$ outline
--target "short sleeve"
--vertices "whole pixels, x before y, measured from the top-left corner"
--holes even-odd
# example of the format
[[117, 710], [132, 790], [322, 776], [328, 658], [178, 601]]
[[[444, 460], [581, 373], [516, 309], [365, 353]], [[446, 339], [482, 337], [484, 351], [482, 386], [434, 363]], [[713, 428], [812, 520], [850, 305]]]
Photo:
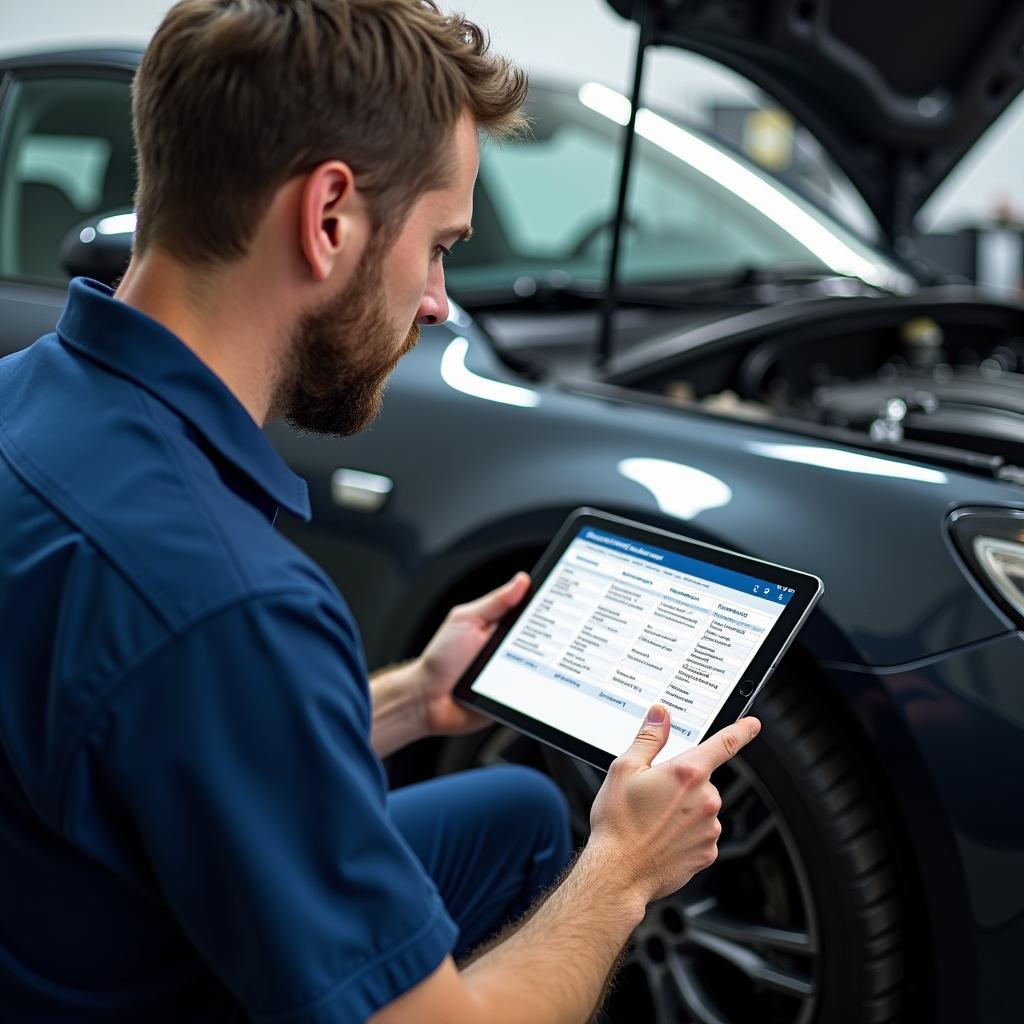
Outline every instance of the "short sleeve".
[[451, 949], [458, 933], [430, 879], [387, 815], [385, 773], [369, 742], [370, 709], [361, 651], [344, 608], [319, 595], [291, 594], [249, 600], [214, 616], [149, 658], [121, 687], [88, 742], [94, 777], [89, 784], [115, 787], [117, 801], [131, 816], [160, 891], [194, 947], [255, 1020], [285, 1024], [362, 1021], [431, 973]]

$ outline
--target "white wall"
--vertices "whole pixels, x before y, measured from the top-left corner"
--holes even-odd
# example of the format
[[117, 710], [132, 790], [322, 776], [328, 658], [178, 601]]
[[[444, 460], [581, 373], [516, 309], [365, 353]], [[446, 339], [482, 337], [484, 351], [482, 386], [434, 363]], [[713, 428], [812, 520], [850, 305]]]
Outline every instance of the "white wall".
[[[596, 79], [625, 89], [632, 77], [635, 26], [617, 16], [603, 0], [466, 0], [450, 4], [442, 0], [442, 5], [460, 9], [491, 32], [494, 48], [510, 55], [534, 73], [551, 79]], [[163, 0], [0, 0], [0, 55], [27, 50], [110, 43], [145, 43], [171, 4]], [[683, 111], [702, 108], [708, 96], [732, 95], [742, 97], [751, 91], [735, 84], [735, 76], [711, 67], [705, 73], [682, 69], [678, 54], [656, 54], [651, 61], [648, 78], [652, 98]]]
[[936, 193], [922, 211], [920, 221], [924, 230], [945, 230], [967, 224], [976, 224], [990, 219], [998, 207], [1005, 205], [1018, 221], [1024, 222], [1024, 94], [1022, 94], [975, 145], [947, 181]]
[[107, 43], [131, 43], [146, 42], [170, 4], [161, 0], [0, 0], [0, 56], [15, 52]]
[[[627, 91], [632, 73], [635, 27], [616, 16], [603, 0], [465, 0], [454, 4], [490, 30], [495, 48], [510, 55], [538, 76], [568, 80], [594, 79]], [[29, 50], [109, 43], [145, 43], [170, 5], [166, 0], [0, 0], [0, 54]], [[985, 138], [925, 210], [924, 223], [933, 230], [987, 218], [999, 203], [1008, 203], [1024, 220], [1024, 97]], [[735, 76], [697, 58], [656, 51], [651, 57], [647, 80], [649, 101], [699, 120], [709, 101], [730, 102], [747, 99], [756, 94]]]

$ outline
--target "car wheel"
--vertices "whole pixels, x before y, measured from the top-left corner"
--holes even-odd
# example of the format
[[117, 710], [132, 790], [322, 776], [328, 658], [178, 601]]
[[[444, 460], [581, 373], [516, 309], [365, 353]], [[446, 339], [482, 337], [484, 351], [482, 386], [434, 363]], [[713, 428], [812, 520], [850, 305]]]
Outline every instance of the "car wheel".
[[[633, 936], [606, 1009], [608, 1021], [717, 1024], [809, 1024], [873, 1024], [900, 1019], [909, 980], [905, 954], [907, 917], [898, 882], [898, 852], [884, 822], [887, 811], [841, 716], [813, 686], [781, 675], [768, 684], [755, 709], [764, 727], [755, 743], [717, 772], [713, 780], [723, 795], [718, 861], [674, 895], [651, 906]], [[506, 728], [449, 741], [440, 754], [440, 772], [504, 762], [532, 764], [556, 779], [568, 796], [577, 840], [582, 844], [589, 831], [589, 808], [603, 778], [603, 773]]]

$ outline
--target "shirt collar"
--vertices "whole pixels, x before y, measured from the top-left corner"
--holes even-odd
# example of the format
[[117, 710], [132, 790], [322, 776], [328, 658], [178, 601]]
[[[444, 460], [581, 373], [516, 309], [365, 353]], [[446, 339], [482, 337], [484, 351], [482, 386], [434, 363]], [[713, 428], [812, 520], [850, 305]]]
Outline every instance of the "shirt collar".
[[141, 312], [113, 297], [113, 291], [102, 283], [79, 277], [70, 283], [66, 304], [56, 329], [62, 342], [149, 391], [192, 425], [211, 446], [262, 490], [276, 504], [307, 522], [311, 517], [307, 483], [289, 469], [261, 429], [222, 381], [175, 334]]

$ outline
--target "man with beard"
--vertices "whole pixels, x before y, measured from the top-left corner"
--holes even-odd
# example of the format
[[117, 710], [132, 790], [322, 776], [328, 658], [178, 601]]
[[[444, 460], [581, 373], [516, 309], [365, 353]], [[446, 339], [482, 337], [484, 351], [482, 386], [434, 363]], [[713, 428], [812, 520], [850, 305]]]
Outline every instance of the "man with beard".
[[649, 902], [673, 891], [714, 858], [719, 801], [708, 775], [757, 731], [747, 718], [688, 755], [651, 768], [668, 735], [668, 715], [656, 705], [631, 748], [617, 760], [592, 810], [592, 836], [571, 870], [565, 799], [541, 774], [512, 767], [473, 772], [388, 793], [379, 758], [420, 737], [470, 731], [485, 722], [451, 700], [453, 683], [528, 585], [522, 574], [488, 596], [453, 610], [421, 656], [368, 682], [355, 623], [327, 575], [272, 528], [279, 506], [308, 519], [309, 497], [260, 430], [278, 416], [305, 430], [342, 436], [364, 428], [376, 415], [388, 375], [424, 325], [447, 319], [442, 256], [469, 233], [480, 130], [499, 137], [522, 129], [525, 76], [489, 51], [480, 29], [421, 0], [183, 0], [166, 15], [141, 64], [132, 95], [139, 168], [135, 256], [116, 294], [90, 280], [74, 280], [57, 331], [0, 364], [0, 1015], [7, 1021], [117, 1021], [434, 1022], [581, 1021], [593, 1011], [615, 960]]

